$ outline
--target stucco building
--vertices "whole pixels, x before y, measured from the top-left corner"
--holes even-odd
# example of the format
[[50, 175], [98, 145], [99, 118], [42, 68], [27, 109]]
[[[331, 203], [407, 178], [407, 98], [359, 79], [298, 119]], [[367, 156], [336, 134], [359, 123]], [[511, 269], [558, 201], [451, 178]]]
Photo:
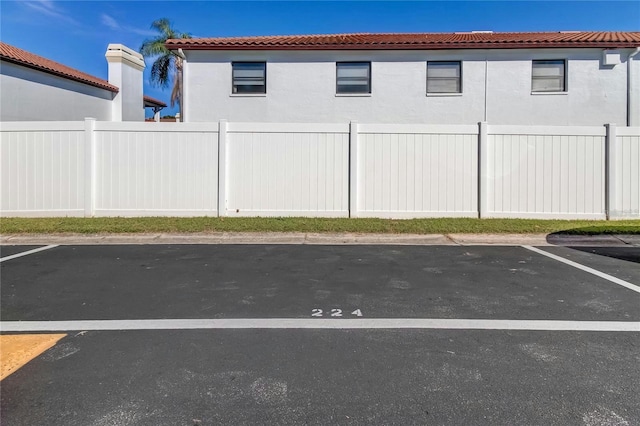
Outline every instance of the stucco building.
[[144, 60], [140, 54], [121, 44], [110, 44], [105, 54], [108, 65], [108, 81], [99, 78], [0, 41], [0, 121], [75, 121], [82, 120], [86, 117], [92, 117], [100, 121], [144, 121], [144, 108], [149, 107], [158, 110], [167, 106], [163, 102], [143, 95], [143, 78]]
[[183, 119], [188, 122], [208, 122], [223, 119], [236, 122], [342, 122], [353, 120], [366, 123], [474, 124], [483, 121], [495, 124], [533, 125], [600, 125], [607, 123], [640, 126], [640, 56], [636, 56], [640, 46], [640, 32], [571, 32], [503, 33], [481, 32], [435, 34], [361, 34], [183, 39], [169, 40], [166, 46], [184, 56], [184, 104]]

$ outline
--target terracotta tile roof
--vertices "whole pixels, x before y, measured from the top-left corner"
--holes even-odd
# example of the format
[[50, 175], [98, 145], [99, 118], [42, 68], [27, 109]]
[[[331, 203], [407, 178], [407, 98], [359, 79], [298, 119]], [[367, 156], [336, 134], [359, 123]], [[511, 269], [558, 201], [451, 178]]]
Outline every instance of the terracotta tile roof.
[[209, 50], [368, 50], [405, 49], [424, 50], [447, 49], [493, 49], [583, 47], [606, 48], [640, 47], [640, 32], [567, 32], [539, 32], [505, 33], [479, 32], [455, 33], [372, 34], [368, 33], [321, 35], [305, 35], [211, 38], [175, 39], [167, 40], [166, 45], [168, 49]]
[[37, 55], [2, 42], [0, 42], [0, 59], [34, 69], [58, 76], [90, 85], [113, 92], [119, 92], [118, 87], [114, 86], [103, 80], [83, 72]]
[[144, 106], [147, 107], [152, 107], [156, 106], [161, 107], [168, 107], [166, 106], [168, 105], [163, 102], [149, 96], [145, 95], [143, 97]]

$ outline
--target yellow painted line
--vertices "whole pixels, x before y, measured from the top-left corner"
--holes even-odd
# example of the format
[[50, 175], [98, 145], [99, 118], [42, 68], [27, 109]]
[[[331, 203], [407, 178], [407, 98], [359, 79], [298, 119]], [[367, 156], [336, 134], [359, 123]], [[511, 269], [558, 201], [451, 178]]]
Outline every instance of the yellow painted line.
[[45, 351], [55, 345], [61, 339], [67, 334], [29, 334], [27, 335], [0, 335], [0, 380], [2, 380]]

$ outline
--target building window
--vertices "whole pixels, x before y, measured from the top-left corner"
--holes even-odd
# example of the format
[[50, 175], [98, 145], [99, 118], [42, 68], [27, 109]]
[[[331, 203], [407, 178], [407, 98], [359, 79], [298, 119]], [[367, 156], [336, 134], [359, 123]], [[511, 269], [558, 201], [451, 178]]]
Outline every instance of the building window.
[[337, 72], [336, 77], [336, 94], [371, 94], [371, 62], [338, 62], [336, 65]]
[[232, 79], [233, 81], [232, 94], [266, 94], [266, 62], [234, 62], [232, 65]]
[[439, 94], [444, 93], [462, 93], [461, 80], [461, 61], [427, 61], [427, 93]]
[[532, 63], [532, 92], [566, 92], [566, 64], [565, 60], [534, 60]]

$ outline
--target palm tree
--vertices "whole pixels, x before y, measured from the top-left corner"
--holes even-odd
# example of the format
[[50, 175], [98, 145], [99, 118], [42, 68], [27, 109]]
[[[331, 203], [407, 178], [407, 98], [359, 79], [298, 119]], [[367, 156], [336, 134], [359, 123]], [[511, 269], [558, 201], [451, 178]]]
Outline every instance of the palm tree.
[[180, 121], [182, 121], [183, 96], [182, 95], [182, 78], [183, 60], [176, 52], [170, 51], [165, 47], [165, 43], [168, 39], [191, 38], [191, 35], [187, 33], [182, 33], [172, 28], [171, 23], [166, 17], [153, 21], [150, 28], [159, 32], [158, 36], [154, 38], [145, 40], [140, 48], [140, 53], [146, 58], [156, 58], [151, 68], [151, 84], [167, 88], [172, 77], [173, 79], [173, 85], [171, 95], [171, 106], [173, 107], [177, 101], [180, 114]]

